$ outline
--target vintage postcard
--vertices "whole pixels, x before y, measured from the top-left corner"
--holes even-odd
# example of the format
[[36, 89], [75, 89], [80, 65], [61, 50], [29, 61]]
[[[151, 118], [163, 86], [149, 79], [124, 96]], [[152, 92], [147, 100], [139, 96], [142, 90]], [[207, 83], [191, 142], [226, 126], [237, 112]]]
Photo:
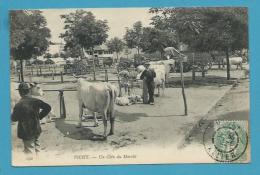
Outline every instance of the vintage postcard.
[[178, 7], [148, 8], [102, 8], [9, 10], [10, 40], [11, 124], [12, 166], [102, 165], [133, 164], [206, 163], [250, 163], [250, 154], [249, 87], [250, 83], [248, 33], [248, 9], [244, 7], [210, 7], [182, 8]]

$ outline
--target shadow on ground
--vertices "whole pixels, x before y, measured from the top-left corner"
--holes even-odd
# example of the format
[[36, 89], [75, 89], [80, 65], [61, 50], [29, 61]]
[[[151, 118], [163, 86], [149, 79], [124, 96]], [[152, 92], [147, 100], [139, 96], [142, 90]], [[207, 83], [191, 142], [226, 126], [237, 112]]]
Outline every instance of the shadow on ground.
[[205, 119], [201, 120], [189, 133], [186, 138], [185, 142], [186, 142], [185, 146], [186, 144], [190, 144], [192, 142], [203, 144], [210, 140], [204, 140], [204, 138], [211, 138], [210, 135], [212, 135], [214, 132], [214, 121], [218, 120], [221, 121], [242, 121], [249, 120], [249, 111], [247, 110], [241, 110], [243, 111], [238, 111], [230, 112], [214, 117], [216, 119], [209, 119], [211, 120]]
[[[231, 85], [237, 80], [236, 78], [232, 78], [229, 80], [226, 79], [226, 77], [222, 77], [211, 75], [207, 75], [204, 77], [196, 77], [196, 79], [194, 80], [191, 79], [191, 77], [187, 77], [184, 79], [185, 87], [186, 88], [192, 87], [193, 88], [199, 88], [202, 86], [216, 86], [216, 85], [221, 87], [222, 86]], [[169, 82], [167, 83], [167, 87], [176, 88], [181, 88], [181, 81], [180, 77], [173, 77], [175, 78], [170, 78]]]
[[139, 120], [140, 117], [147, 117], [149, 116], [145, 113], [126, 113], [115, 110], [115, 116], [116, 120], [118, 119], [119, 121], [128, 122], [133, 122]]
[[116, 120], [118, 120], [122, 122], [133, 122], [138, 120], [142, 117], [156, 117], [154, 118], [158, 117], [162, 118], [163, 117], [177, 117], [186, 116], [183, 114], [177, 114], [161, 115], [151, 115], [151, 116], [145, 113], [128, 113], [122, 112], [115, 110], [115, 116]]
[[102, 141], [106, 139], [101, 135], [94, 134], [92, 130], [88, 128], [85, 127], [77, 128], [77, 125], [75, 124], [68, 123], [63, 119], [56, 119], [55, 122], [55, 126], [60, 132], [64, 134], [64, 136], [72, 139], [79, 140], [87, 140], [98, 141]]

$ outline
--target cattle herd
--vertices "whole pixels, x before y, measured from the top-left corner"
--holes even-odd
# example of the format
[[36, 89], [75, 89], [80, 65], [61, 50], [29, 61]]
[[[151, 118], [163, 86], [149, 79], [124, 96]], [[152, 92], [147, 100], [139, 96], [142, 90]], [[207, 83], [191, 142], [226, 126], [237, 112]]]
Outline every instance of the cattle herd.
[[[84, 108], [92, 112], [94, 117], [94, 126], [98, 126], [97, 117], [97, 113], [101, 114], [103, 122], [104, 128], [103, 136], [106, 138], [107, 137], [107, 122], [109, 119], [111, 125], [109, 134], [108, 135], [112, 135], [114, 132], [114, 122], [115, 118], [114, 113], [114, 109], [115, 103], [122, 99], [118, 97], [119, 93], [117, 87], [112, 84], [108, 82], [91, 82], [86, 80], [82, 78], [78, 78], [77, 83], [77, 95], [79, 110], [79, 121], [77, 127], [81, 127]], [[158, 89], [158, 95], [160, 95], [160, 86], [162, 89], [162, 93], [164, 94], [165, 83], [168, 81], [169, 77], [170, 71], [175, 65], [175, 60], [169, 59], [170, 60], [153, 61], [149, 62], [149, 69], [153, 69], [156, 74], [155, 80], [154, 78], [155, 85]], [[17, 90], [19, 84], [17, 83], [11, 82], [11, 88], [10, 86], [11, 94], [11, 113], [14, 106], [19, 100], [20, 96]], [[32, 96], [36, 96], [40, 97], [44, 95], [43, 91], [37, 83], [30, 83], [30, 93]], [[129, 85], [129, 79], [130, 73], [124, 70], [118, 74], [123, 77], [123, 86], [125, 89], [125, 93], [130, 92], [127, 89]], [[230, 59], [230, 65], [235, 65], [242, 69], [242, 57], [235, 57]], [[136, 70], [138, 74], [134, 75], [136, 79], [140, 79], [140, 75], [145, 69], [144, 65], [139, 65]], [[248, 76], [249, 72], [249, 66], [244, 69], [245, 76]], [[141, 97], [137, 98], [137, 96], [131, 99], [136, 101], [140, 101]], [[53, 110], [49, 116], [53, 116], [54, 114]]]

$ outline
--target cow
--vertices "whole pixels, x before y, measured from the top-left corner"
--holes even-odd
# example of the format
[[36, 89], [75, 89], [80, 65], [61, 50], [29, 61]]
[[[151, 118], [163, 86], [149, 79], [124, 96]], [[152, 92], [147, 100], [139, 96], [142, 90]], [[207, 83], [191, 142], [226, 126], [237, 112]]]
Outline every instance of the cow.
[[160, 86], [162, 89], [163, 95], [164, 93], [165, 88], [166, 76], [167, 78], [166, 66], [164, 65], [158, 65], [154, 64], [156, 65], [150, 65], [149, 68], [150, 69], [154, 70], [155, 74], [156, 72], [156, 77], [154, 79], [155, 87], [157, 87], [158, 91], [158, 96], [160, 96]]
[[[18, 90], [19, 83], [13, 82], [12, 81], [10, 85], [11, 105], [11, 113], [15, 105], [20, 99], [21, 98], [19, 93]], [[43, 96], [44, 94], [43, 90], [40, 87], [37, 83], [29, 83], [30, 88], [30, 92], [29, 90], [30, 95], [35, 96]]]
[[[242, 71], [242, 66], [243, 58], [241, 57], [230, 57], [229, 60], [230, 66], [235, 65], [237, 66], [237, 70], [238, 68], [239, 67], [240, 67]], [[223, 68], [226, 63], [227, 65], [227, 63], [225, 58], [223, 61]]]
[[107, 124], [108, 116], [110, 119], [110, 126], [111, 124], [109, 135], [113, 135], [114, 131], [114, 107], [115, 99], [117, 95], [117, 90], [115, 86], [109, 83], [105, 82], [89, 82], [82, 78], [79, 78], [77, 82], [77, 94], [79, 109], [79, 122], [77, 126], [78, 128], [82, 126], [82, 120], [83, 108], [87, 108], [90, 111], [94, 113], [94, 116], [95, 126], [97, 126], [97, 120], [96, 113], [100, 113], [102, 116], [102, 118], [104, 126], [104, 131], [103, 135], [105, 139], [107, 136], [106, 129], [107, 131]]
[[164, 65], [165, 67], [165, 81], [168, 82], [169, 76], [171, 70], [175, 65], [175, 60], [171, 59], [166, 60], [154, 61], [149, 62], [150, 66], [153, 65]]

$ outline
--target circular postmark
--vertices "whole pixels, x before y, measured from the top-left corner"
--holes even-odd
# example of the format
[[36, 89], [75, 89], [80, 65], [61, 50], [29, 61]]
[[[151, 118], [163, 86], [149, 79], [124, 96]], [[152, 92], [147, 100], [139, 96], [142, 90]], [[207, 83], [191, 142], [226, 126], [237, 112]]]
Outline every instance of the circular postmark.
[[216, 121], [211, 123], [210, 123], [206, 129], [203, 136], [203, 141], [205, 149], [209, 156], [213, 158], [215, 160], [221, 162], [231, 162], [237, 160], [244, 154], [247, 147], [248, 141], [247, 133], [246, 132], [243, 126], [238, 123], [240, 122], [230, 121]]

